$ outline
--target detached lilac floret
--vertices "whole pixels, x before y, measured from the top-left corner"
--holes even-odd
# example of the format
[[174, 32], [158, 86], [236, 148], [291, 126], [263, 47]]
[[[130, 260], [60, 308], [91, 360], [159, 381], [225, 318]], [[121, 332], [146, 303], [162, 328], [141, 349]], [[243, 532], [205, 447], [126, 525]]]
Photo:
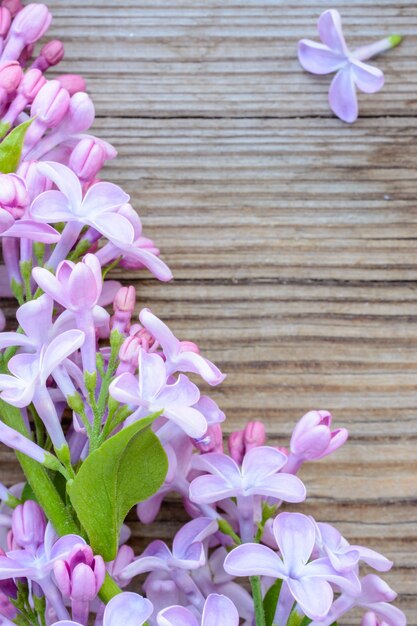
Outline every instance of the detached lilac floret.
[[236, 608], [230, 599], [225, 596], [216, 594], [210, 594], [205, 602], [200, 622], [191, 611], [181, 606], [173, 606], [163, 610], [157, 615], [157, 626], [238, 626], [239, 622], [239, 615]]
[[383, 87], [384, 81], [383, 71], [363, 62], [377, 54], [400, 44], [401, 37], [395, 36], [389, 37], [375, 44], [358, 49], [351, 52], [347, 47], [342, 30], [340, 13], [334, 9], [323, 12], [318, 21], [318, 30], [322, 44], [303, 38], [298, 45], [298, 59], [305, 70], [314, 74], [326, 74], [336, 72], [329, 91], [329, 105], [333, 112], [342, 120], [349, 123], [354, 122], [358, 116], [358, 104], [356, 88], [366, 93], [375, 93]]

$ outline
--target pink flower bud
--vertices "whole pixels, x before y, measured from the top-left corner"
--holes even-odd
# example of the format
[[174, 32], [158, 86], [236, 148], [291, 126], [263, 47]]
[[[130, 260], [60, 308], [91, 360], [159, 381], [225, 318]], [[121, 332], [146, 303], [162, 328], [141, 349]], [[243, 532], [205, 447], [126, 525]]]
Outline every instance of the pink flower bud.
[[245, 447], [243, 438], [244, 434], [244, 431], [235, 431], [230, 434], [228, 441], [228, 446], [229, 452], [231, 456], [236, 463], [241, 464], [243, 460], [245, 453]]
[[45, 191], [50, 190], [53, 184], [51, 180], [42, 174], [40, 172], [36, 161], [22, 161], [22, 162], [17, 171], [18, 176], [25, 180], [29, 195], [29, 201], [31, 202], [36, 197]]
[[45, 69], [57, 65], [63, 59], [64, 55], [64, 46], [61, 40], [52, 40], [47, 43], [41, 48], [40, 55], [46, 61], [46, 65]]
[[12, 17], [14, 17], [23, 9], [23, 5], [20, 0], [2, 0], [1, 5], [3, 7], [7, 8], [9, 11]]
[[131, 371], [132, 373], [136, 370], [138, 365], [138, 361], [139, 351], [141, 347], [141, 343], [140, 339], [135, 336], [128, 336], [124, 341], [119, 351], [119, 358], [121, 363], [117, 371], [118, 375], [119, 374], [126, 371]]
[[104, 562], [101, 556], [95, 556], [89, 546], [85, 545], [80, 545], [74, 547], [67, 560], [58, 559], [54, 564], [54, 574], [57, 585], [64, 597], [85, 602], [94, 599], [103, 583], [106, 571]]
[[80, 133], [86, 131], [94, 123], [95, 113], [94, 105], [90, 97], [85, 92], [78, 92], [71, 96], [68, 114], [65, 120], [65, 126], [67, 131], [73, 133]]
[[263, 422], [258, 421], [248, 422], [245, 428], [243, 434], [243, 439], [245, 448], [245, 452], [247, 452], [254, 447], [263, 446], [266, 441], [266, 436], [265, 427]]
[[93, 137], [87, 137], [80, 140], [72, 152], [69, 162], [69, 166], [82, 181], [88, 181], [95, 178], [100, 169], [102, 168], [106, 160], [106, 152], [103, 145]]
[[107, 569], [110, 575], [116, 582], [120, 587], [125, 587], [130, 583], [130, 579], [120, 579], [120, 575], [124, 568], [135, 560], [135, 554], [133, 550], [130, 546], [126, 545], [122, 545], [119, 549], [116, 558], [112, 561], [107, 564]]
[[183, 352], [192, 352], [196, 354], [200, 354], [200, 350], [198, 346], [198, 345], [193, 342], [184, 340], [185, 341], [180, 341], [180, 351]]
[[10, 94], [16, 91], [23, 77], [23, 73], [22, 69], [17, 61], [10, 61], [5, 63], [0, 66], [0, 88], [4, 89], [8, 94]]
[[[39, 121], [51, 128], [59, 124], [66, 114], [70, 104], [70, 98], [69, 94], [61, 85], [58, 80], [50, 80], [40, 90], [37, 95], [32, 104], [31, 111], [31, 116], [36, 116]], [[28, 132], [29, 135], [31, 129]]]
[[209, 453], [214, 452], [219, 453], [223, 453], [223, 436], [222, 429], [220, 424], [214, 424], [210, 426], [209, 425], [206, 435], [202, 438], [198, 440], [194, 440], [194, 444], [197, 449], [202, 453]]
[[12, 517], [12, 525], [13, 541], [22, 548], [35, 552], [42, 543], [43, 545], [46, 526], [46, 519], [42, 510], [38, 504], [32, 500], [28, 500], [23, 505], [19, 505], [14, 509]]
[[38, 69], [30, 69], [24, 74], [23, 79], [18, 88], [18, 93], [24, 96], [28, 104], [32, 103], [35, 98], [40, 90], [45, 84], [47, 82], [41, 71]]
[[114, 314], [111, 320], [111, 325], [112, 329], [117, 329], [122, 333], [129, 329], [131, 317], [135, 307], [136, 295], [135, 289], [132, 285], [128, 287], [121, 287], [117, 293], [113, 303]]
[[25, 181], [20, 177], [15, 174], [0, 174], [0, 207], [7, 210], [16, 220], [22, 216], [29, 203], [29, 197], [26, 186]]
[[0, 7], [0, 37], [4, 38], [7, 34], [9, 30], [11, 23], [11, 14], [8, 8], [4, 6]]
[[10, 37], [16, 36], [22, 39], [25, 45], [33, 43], [39, 40], [44, 34], [49, 27], [52, 19], [52, 16], [45, 4], [35, 3], [30, 3], [24, 7], [21, 11], [19, 11], [12, 23], [10, 33]]
[[71, 96], [79, 92], [86, 92], [86, 84], [85, 80], [82, 76], [75, 74], [64, 74], [66, 75], [61, 75], [56, 78], [60, 83], [62, 87], [68, 91]]

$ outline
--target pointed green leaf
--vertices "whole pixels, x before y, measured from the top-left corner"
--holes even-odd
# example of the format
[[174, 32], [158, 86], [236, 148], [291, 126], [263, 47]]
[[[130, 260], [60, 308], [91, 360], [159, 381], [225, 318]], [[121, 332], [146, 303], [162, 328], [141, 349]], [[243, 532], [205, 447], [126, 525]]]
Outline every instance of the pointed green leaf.
[[96, 554], [102, 555], [105, 561], [113, 561], [117, 552], [120, 529], [128, 512], [135, 504], [152, 496], [164, 482], [168, 468], [167, 456], [157, 436], [151, 431], [150, 426], [159, 413], [134, 423], [127, 427], [109, 439], [99, 448], [86, 458], [72, 483], [68, 485], [69, 496], [82, 526], [86, 531], [92, 548]]
[[275, 615], [281, 589], [283, 580], [277, 579], [275, 583], [270, 587], [264, 597], [263, 603], [265, 616], [265, 622], [266, 626], [272, 626]]
[[31, 118], [18, 126], [11, 131], [0, 144], [0, 172], [5, 173], [12, 173], [17, 170], [21, 156], [26, 133], [35, 118]]

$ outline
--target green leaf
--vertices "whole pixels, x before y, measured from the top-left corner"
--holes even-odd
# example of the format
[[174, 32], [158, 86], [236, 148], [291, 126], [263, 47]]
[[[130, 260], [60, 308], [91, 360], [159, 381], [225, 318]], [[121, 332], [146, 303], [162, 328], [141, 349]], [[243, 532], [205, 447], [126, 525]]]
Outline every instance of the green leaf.
[[26, 133], [35, 118], [32, 118], [18, 126], [11, 131], [0, 144], [0, 172], [5, 173], [11, 173], [17, 171], [21, 156]]
[[270, 587], [264, 597], [263, 603], [265, 616], [265, 622], [266, 626], [272, 626], [275, 615], [283, 580], [277, 579], [275, 583]]
[[96, 554], [100, 554], [106, 562], [113, 560], [117, 552], [120, 528], [128, 512], [135, 504], [152, 496], [161, 486], [166, 476], [168, 465], [166, 454], [159, 440], [149, 426], [159, 416], [158, 412], [127, 427], [109, 439], [86, 458], [73, 481], [67, 484], [69, 495], [81, 524], [86, 531], [92, 548]]

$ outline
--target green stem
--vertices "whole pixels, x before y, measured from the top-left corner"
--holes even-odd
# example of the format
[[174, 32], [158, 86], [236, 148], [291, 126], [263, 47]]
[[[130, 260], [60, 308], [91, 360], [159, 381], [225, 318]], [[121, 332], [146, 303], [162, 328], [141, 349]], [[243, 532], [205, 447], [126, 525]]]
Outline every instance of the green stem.
[[256, 626], [266, 626], [265, 613], [264, 611], [262, 594], [260, 576], [251, 576], [250, 579], [251, 586], [255, 612], [255, 622]]

